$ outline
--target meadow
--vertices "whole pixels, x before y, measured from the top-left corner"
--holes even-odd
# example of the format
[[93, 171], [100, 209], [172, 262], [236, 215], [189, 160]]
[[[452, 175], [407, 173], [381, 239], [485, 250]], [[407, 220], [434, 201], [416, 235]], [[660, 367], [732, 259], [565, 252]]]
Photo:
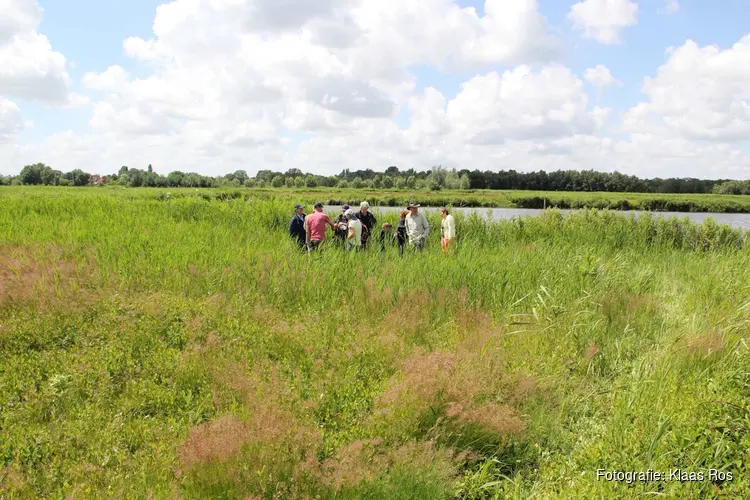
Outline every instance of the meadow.
[[[435, 191], [319, 188], [252, 188], [249, 192], [254, 196], [274, 199], [320, 201], [329, 205], [358, 204], [364, 199], [376, 206], [405, 206], [409, 201], [417, 200], [423, 204], [433, 206], [517, 208], [550, 208], [573, 209], [594, 208], [598, 209], [684, 212], [750, 213], [750, 196], [744, 195], [630, 193], [614, 192], [570, 192], [506, 190], [447, 190]], [[175, 196], [182, 192], [194, 193], [194, 189], [178, 189], [161, 189]], [[245, 196], [249, 190], [235, 190]], [[217, 192], [233, 192], [226, 189]]]
[[[0, 498], [530, 498], [664, 495], [691, 498], [748, 498], [750, 492], [750, 233], [715, 224], [587, 210], [567, 215], [551, 209], [539, 217], [500, 221], [457, 215], [458, 243], [447, 257], [439, 252], [439, 219], [429, 216], [433, 230], [426, 253], [399, 258], [395, 247], [349, 255], [330, 247], [314, 255], [302, 254], [287, 237], [290, 197], [306, 200], [319, 194], [271, 196], [266, 193], [82, 188], [1, 188], [0, 193]], [[597, 470], [702, 473], [702, 481], [611, 482], [597, 477]], [[379, 221], [396, 222], [394, 214], [379, 214]]]

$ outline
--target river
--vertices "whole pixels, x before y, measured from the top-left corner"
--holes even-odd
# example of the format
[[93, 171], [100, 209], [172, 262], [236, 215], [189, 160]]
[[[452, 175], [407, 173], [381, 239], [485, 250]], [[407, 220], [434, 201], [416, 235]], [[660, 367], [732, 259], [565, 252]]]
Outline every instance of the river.
[[[750, 214], [746, 213], [741, 214], [721, 213], [664, 212], [651, 212], [655, 216], [667, 218], [676, 217], [681, 219], [686, 217], [697, 223], [701, 223], [707, 218], [712, 218], [718, 223], [745, 230], [750, 230]], [[475, 212], [484, 217], [490, 217], [494, 219], [509, 219], [515, 217], [534, 216], [544, 212], [540, 209], [498, 208], [477, 208], [455, 207], [450, 210], [455, 213], [461, 213], [468, 215]], [[405, 207], [383, 207], [371, 207], [372, 212], [393, 212], [401, 210]], [[329, 213], [340, 213], [342, 206], [325, 206], [324, 210]], [[440, 207], [421, 207], [420, 210], [431, 212], [439, 211]], [[624, 215], [633, 213], [637, 216], [644, 211], [614, 211]], [[577, 211], [574, 209], [560, 209], [563, 214]]]

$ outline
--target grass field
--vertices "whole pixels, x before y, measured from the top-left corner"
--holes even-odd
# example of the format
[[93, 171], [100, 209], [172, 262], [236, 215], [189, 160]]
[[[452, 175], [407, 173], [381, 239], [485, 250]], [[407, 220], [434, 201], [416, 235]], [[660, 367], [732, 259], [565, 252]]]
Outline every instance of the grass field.
[[[168, 192], [172, 197], [195, 196], [197, 192], [210, 200], [217, 196], [230, 197], [235, 196], [279, 200], [291, 202], [303, 201], [309, 204], [320, 201], [330, 205], [357, 204], [366, 199], [374, 206], [405, 206], [408, 202], [416, 200], [426, 205], [441, 206], [516, 208], [590, 208], [620, 210], [635, 210], [681, 212], [750, 213], [750, 196], [742, 195], [627, 193], [607, 192], [555, 192], [508, 190], [474, 190], [462, 191], [456, 190], [426, 191], [318, 188], [311, 189], [301, 188], [231, 188], [213, 189], [177, 188], [127, 188], [116, 186], [110, 186], [98, 189], [122, 196], [151, 197], [165, 196]], [[22, 192], [39, 193], [42, 189], [49, 197], [81, 192], [79, 188], [0, 187], [0, 200], [3, 196]]]
[[[653, 494], [689, 498], [748, 498], [750, 486], [750, 235], [708, 222], [701, 226], [642, 215], [637, 220], [605, 211], [583, 211], [564, 217], [553, 209], [536, 218], [497, 222], [457, 215], [458, 244], [450, 256], [440, 254], [436, 218], [426, 254], [399, 257], [395, 248], [351, 256], [331, 248], [311, 256], [300, 253], [286, 236], [289, 201], [262, 197], [218, 199], [212, 190], [167, 196], [150, 190], [0, 188], [0, 498], [468, 498], [633, 497]], [[597, 469], [665, 472], [668, 480], [630, 483], [597, 480]], [[679, 481], [667, 474], [673, 470], [704, 475], [703, 481]]]

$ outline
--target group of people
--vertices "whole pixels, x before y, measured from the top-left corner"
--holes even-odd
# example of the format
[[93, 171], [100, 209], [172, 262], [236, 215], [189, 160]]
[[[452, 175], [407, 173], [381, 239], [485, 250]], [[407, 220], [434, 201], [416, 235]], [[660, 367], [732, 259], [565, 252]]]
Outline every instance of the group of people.
[[[327, 229], [331, 228], [335, 244], [349, 251], [360, 251], [368, 248], [376, 227], [377, 221], [367, 201], [363, 201], [358, 211], [347, 205], [342, 206], [342, 213], [333, 220], [323, 210], [323, 204], [319, 202], [315, 203], [312, 214], [306, 215], [304, 205], [295, 204], [295, 213], [289, 224], [289, 233], [298, 243], [300, 248], [307, 250], [317, 250], [326, 241]], [[385, 251], [386, 244], [397, 243], [400, 256], [407, 245], [415, 251], [422, 251], [425, 247], [430, 231], [430, 226], [424, 214], [419, 212], [419, 204], [409, 203], [406, 210], [400, 211], [400, 219], [394, 232], [392, 224], [386, 223], [382, 224], [378, 240], [381, 251]], [[441, 208], [441, 247], [445, 254], [456, 239], [455, 220], [446, 208]]]

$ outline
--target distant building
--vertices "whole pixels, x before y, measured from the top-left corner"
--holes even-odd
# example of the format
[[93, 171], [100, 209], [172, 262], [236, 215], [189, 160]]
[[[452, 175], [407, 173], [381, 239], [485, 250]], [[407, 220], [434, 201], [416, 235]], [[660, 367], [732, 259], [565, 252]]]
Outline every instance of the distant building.
[[94, 185], [103, 185], [107, 183], [107, 177], [96, 174], [92, 174], [91, 177], [91, 183]]

